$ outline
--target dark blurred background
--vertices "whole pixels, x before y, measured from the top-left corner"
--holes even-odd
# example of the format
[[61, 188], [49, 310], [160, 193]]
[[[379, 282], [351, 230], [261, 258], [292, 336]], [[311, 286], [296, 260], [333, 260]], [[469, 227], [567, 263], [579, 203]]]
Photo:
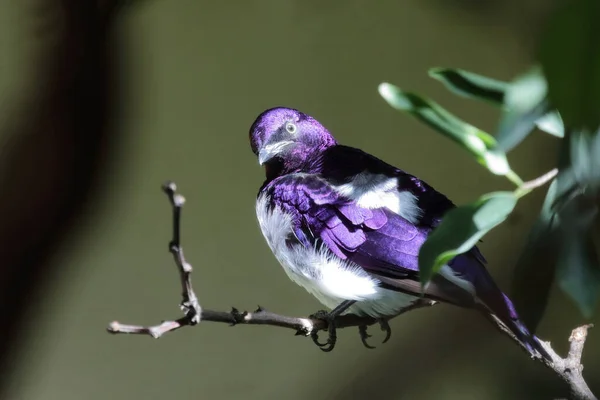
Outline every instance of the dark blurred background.
[[[178, 315], [179, 290], [177, 274], [166, 246], [170, 237], [170, 209], [159, 185], [168, 178], [176, 181], [187, 200], [183, 222], [183, 247], [195, 270], [195, 286], [203, 306], [214, 309], [255, 308], [256, 304], [286, 315], [306, 315], [321, 308], [315, 299], [288, 279], [268, 249], [255, 221], [254, 200], [264, 175], [249, 147], [247, 132], [255, 117], [265, 109], [279, 104], [297, 108], [319, 119], [342, 143], [361, 148], [428, 181], [458, 204], [469, 201], [483, 193], [509, 187], [502, 178], [492, 178], [463, 150], [420, 123], [391, 109], [377, 94], [377, 85], [384, 80], [431, 97], [471, 122], [493, 133], [499, 114], [496, 108], [455, 97], [426, 75], [433, 66], [459, 67], [508, 81], [532, 64], [537, 34], [554, 2], [543, 0], [468, 0], [336, 1], [290, 0], [209, 2], [194, 0], [138, 0], [113, 9], [108, 1], [0, 0], [0, 180], [2, 191], [3, 324], [0, 393], [6, 399], [328, 399], [549, 399], [566, 395], [565, 388], [553, 373], [536, 363], [477, 313], [443, 305], [405, 315], [392, 321], [393, 339], [374, 350], [363, 349], [355, 329], [342, 330], [336, 351], [325, 355], [308, 340], [283, 329], [208, 323], [169, 334], [157, 341], [146, 337], [108, 335], [105, 328], [111, 320], [148, 324]], [[509, 221], [488, 235], [481, 247], [500, 286], [509, 289], [512, 269], [543, 198], [543, 190], [525, 198]], [[571, 329], [585, 322], [571, 301], [555, 289], [538, 335], [564, 354]], [[549, 135], [534, 134], [509, 155], [512, 167], [525, 179], [536, 177], [554, 166], [557, 141]], [[584, 354], [585, 374], [593, 391], [600, 392], [600, 334], [592, 329]], [[375, 340], [383, 336], [374, 328]]]

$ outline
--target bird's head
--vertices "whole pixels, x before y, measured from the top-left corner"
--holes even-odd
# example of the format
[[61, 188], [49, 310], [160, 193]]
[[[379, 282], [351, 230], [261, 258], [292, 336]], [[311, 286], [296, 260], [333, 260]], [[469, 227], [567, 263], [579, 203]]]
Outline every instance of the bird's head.
[[288, 108], [279, 107], [267, 110], [260, 114], [252, 125], [249, 133], [252, 150], [258, 157], [259, 163], [267, 168], [267, 174], [282, 174], [299, 171], [308, 171], [313, 165], [323, 151], [329, 147], [335, 145], [336, 141], [326, 128], [313, 118], [297, 110]]

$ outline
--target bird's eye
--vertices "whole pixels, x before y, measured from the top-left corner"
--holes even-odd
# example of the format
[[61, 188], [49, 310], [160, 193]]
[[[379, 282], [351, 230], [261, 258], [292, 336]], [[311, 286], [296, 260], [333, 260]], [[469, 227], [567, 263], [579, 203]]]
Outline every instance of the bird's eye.
[[292, 134], [296, 133], [297, 129], [296, 125], [290, 122], [288, 122], [285, 127], [286, 130], [291, 134]]

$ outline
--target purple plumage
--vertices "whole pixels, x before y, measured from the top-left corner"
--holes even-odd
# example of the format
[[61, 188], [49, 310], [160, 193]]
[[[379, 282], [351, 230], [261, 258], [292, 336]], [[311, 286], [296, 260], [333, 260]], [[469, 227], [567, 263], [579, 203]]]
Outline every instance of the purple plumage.
[[[276, 107], [261, 114], [252, 126], [250, 133], [252, 149], [266, 169], [267, 179], [259, 191], [257, 203], [257, 214], [261, 228], [270, 247], [292, 280], [303, 286], [329, 308], [334, 308], [342, 301], [351, 300], [356, 302], [348, 311], [378, 318], [391, 318], [416, 301], [421, 295], [418, 264], [419, 249], [433, 229], [437, 227], [446, 212], [454, 206], [452, 202], [423, 181], [360, 150], [340, 145], [318, 121], [296, 110]], [[496, 285], [484, 266], [485, 260], [475, 246], [467, 253], [458, 256], [448, 263], [425, 288], [424, 296], [432, 300], [478, 309], [509, 330], [535, 355], [548, 356], [539, 342], [520, 321], [512, 304]]]

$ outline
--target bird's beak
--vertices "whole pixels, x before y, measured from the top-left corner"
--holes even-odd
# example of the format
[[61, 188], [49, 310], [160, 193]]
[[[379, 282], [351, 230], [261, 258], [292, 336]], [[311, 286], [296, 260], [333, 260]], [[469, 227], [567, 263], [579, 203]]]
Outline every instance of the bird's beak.
[[259, 164], [262, 165], [280, 153], [288, 146], [294, 143], [293, 141], [281, 141], [273, 144], [269, 144], [264, 147], [259, 151], [258, 158]]

